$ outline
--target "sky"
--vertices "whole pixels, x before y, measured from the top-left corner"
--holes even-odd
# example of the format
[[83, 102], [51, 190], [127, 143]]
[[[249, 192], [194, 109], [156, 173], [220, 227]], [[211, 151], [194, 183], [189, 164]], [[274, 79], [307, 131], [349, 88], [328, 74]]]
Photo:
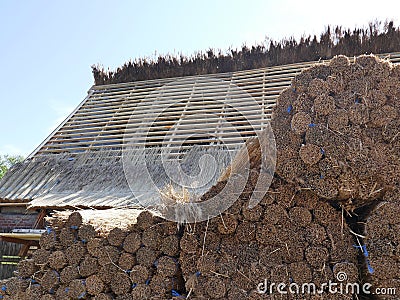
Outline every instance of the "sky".
[[73, 110], [84, 99], [94, 82], [90, 67], [96, 63], [113, 70], [127, 61], [145, 57], [152, 58], [159, 55], [174, 54], [190, 55], [210, 48], [223, 50], [261, 43], [269, 38], [276, 40], [294, 36], [298, 40], [302, 35], [319, 34], [324, 31], [327, 25], [340, 25], [346, 28], [353, 28], [357, 26], [367, 26], [370, 21], [392, 19], [399, 26], [400, 1], [367, 1], [321, 1], [255, 0], [242, 1], [228, 0], [176, 1], [172, 0], [126, 1], [80, 0], [56, 1], [0, 0], [0, 154], [29, 155]]

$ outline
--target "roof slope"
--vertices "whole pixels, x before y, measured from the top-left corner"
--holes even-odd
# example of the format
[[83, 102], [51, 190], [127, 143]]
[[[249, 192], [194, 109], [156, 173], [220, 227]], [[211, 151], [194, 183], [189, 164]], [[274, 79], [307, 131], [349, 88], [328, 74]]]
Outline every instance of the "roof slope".
[[[213, 146], [224, 144], [233, 152], [248, 137], [254, 136], [255, 132], [265, 127], [280, 91], [289, 86], [292, 78], [302, 70], [318, 62], [304, 63], [229, 73], [165, 79], [98, 86], [93, 86], [85, 99], [67, 119], [36, 149], [26, 161], [13, 167], [0, 182], [0, 202], [16, 201], [25, 202], [33, 201], [34, 206], [67, 207], [118, 207], [136, 205], [124, 176], [121, 155], [127, 141], [133, 141], [136, 147], [151, 148], [162, 146], [169, 148], [171, 158], [184, 159], [184, 153], [197, 144]], [[394, 63], [400, 62], [400, 52], [380, 56], [387, 57]]]
[[117, 204], [120, 206], [128, 206], [136, 203], [136, 202], [126, 182], [119, 157], [112, 160], [105, 150], [99, 153], [89, 152], [79, 154], [73, 157], [69, 155], [62, 154], [42, 156], [35, 157], [20, 164], [11, 169], [6, 175], [1, 185], [1, 196], [4, 201], [8, 201], [25, 202], [34, 199], [39, 199], [41, 207], [113, 207]]

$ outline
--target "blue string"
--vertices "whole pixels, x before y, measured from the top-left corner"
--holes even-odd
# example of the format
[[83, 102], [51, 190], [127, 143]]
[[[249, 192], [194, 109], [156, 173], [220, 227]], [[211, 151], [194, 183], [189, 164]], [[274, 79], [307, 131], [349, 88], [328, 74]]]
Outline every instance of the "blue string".
[[134, 283], [132, 285], [132, 289], [134, 289], [137, 285], [138, 284]]
[[290, 113], [291, 113], [291, 112], [293, 108], [292, 104], [291, 106], [290, 104], [288, 108], [287, 107], [287, 112]]
[[318, 126], [316, 125], [318, 124], [313, 123], [311, 123], [307, 126], [311, 128]]
[[368, 258], [369, 254], [367, 250], [366, 246], [365, 244], [361, 246], [357, 245], [353, 245], [353, 247], [358, 249], [362, 249], [363, 254], [366, 258], [367, 256]]
[[367, 257], [369, 256], [369, 254], [367, 250], [366, 245], [363, 245], [364, 256]]
[[78, 299], [82, 299], [86, 294], [86, 292], [81, 293], [78, 297]]
[[325, 152], [323, 148], [320, 149], [322, 155], [325, 155]]
[[172, 292], [172, 296], [175, 297], [180, 297], [181, 296], [177, 291], [173, 290], [170, 292]]
[[195, 273], [196, 277], [198, 277], [202, 274], [200, 273], [202, 272], [198, 271]]
[[1, 288], [2, 291], [6, 291], [7, 290], [7, 286], [5, 285], [4, 284]]
[[353, 245], [353, 247], [358, 249], [362, 249], [363, 254], [365, 258], [365, 261], [367, 265], [368, 271], [371, 274], [375, 273], [374, 272], [374, 270], [370, 264], [370, 262], [368, 258], [369, 254], [367, 250], [366, 244], [360, 246], [358, 245]]
[[74, 225], [73, 225], [69, 228], [74, 229], [78, 229], [78, 226]]
[[366, 262], [368, 270], [369, 273], [372, 274], [374, 273], [374, 270], [370, 264], [370, 263], [369, 259], [366, 259]]
[[150, 281], [150, 279], [147, 279], [145, 283], [147, 285], [149, 285]]

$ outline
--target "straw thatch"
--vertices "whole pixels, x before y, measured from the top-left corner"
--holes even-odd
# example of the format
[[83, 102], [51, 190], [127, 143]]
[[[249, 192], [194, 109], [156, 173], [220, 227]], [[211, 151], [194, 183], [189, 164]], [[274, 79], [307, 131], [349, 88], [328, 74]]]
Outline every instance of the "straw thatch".
[[[144, 210], [140, 208], [127, 209], [119, 208], [115, 208], [111, 209], [99, 210], [88, 209], [84, 209], [77, 211], [81, 215], [82, 219], [85, 224], [89, 224], [93, 226], [96, 232], [100, 232], [102, 235], [106, 235], [108, 233], [117, 226], [118, 230], [124, 230], [136, 223], [137, 216]], [[61, 210], [59, 211], [55, 211], [45, 218], [51, 228], [55, 228], [56, 229], [63, 225], [63, 221], [67, 220], [74, 211], [70, 210]]]
[[[126, 150], [123, 154], [131, 159], [129, 169], [125, 171], [120, 152], [116, 153], [110, 150], [98, 151], [89, 151], [71, 156], [63, 154], [55, 154], [35, 157], [16, 166], [4, 181], [21, 180], [20, 176], [29, 181], [22, 187], [17, 188], [19, 194], [24, 194], [23, 199], [33, 199], [30, 203], [30, 208], [36, 208], [40, 207], [69, 209], [90, 208], [102, 209], [109, 208], [139, 208], [138, 198], [138, 191], [141, 191], [141, 198], [146, 199], [146, 203], [157, 209], [164, 208], [168, 210], [163, 215], [170, 213], [174, 215], [175, 209], [165, 205], [162, 191], [170, 185], [170, 177], [175, 172], [177, 176], [182, 176], [182, 171], [176, 168], [176, 162], [162, 162], [158, 148], [148, 148], [146, 152], [146, 159], [152, 162], [148, 170], [152, 179], [151, 183], [142, 173], [140, 157], [141, 149]], [[188, 174], [195, 176], [198, 168], [192, 166], [204, 155], [211, 155], [218, 161], [215, 172], [211, 175], [212, 179], [208, 178], [210, 174], [205, 171], [200, 174], [209, 180], [204, 184], [188, 189], [188, 198], [197, 199], [213, 186], [217, 181], [220, 175], [224, 171], [240, 145], [238, 144], [232, 151], [228, 152], [221, 147], [206, 148], [194, 147], [185, 153], [180, 161], [182, 170], [190, 170]], [[69, 220], [69, 227], [72, 231], [82, 221], [78, 218]], [[73, 238], [66, 229], [64, 241], [67, 245]], [[22, 176], [26, 173], [34, 173], [36, 176]], [[209, 170], [208, 166], [204, 166], [203, 170]], [[9, 191], [4, 191], [7, 195]]]
[[250, 47], [245, 45], [240, 50], [231, 49], [224, 53], [210, 49], [205, 53], [199, 52], [195, 55], [190, 57], [178, 56], [160, 56], [154, 60], [140, 59], [126, 63], [114, 71], [106, 70], [100, 66], [92, 66], [93, 75], [96, 85], [100, 85], [163, 78], [228, 72], [295, 63], [295, 62], [314, 61], [331, 58], [339, 54], [350, 56], [373, 53], [384, 53], [400, 51], [400, 29], [394, 25], [393, 21], [383, 23], [376, 21], [365, 28], [345, 29], [340, 26], [333, 27], [327, 26], [325, 32], [321, 33], [320, 38], [308, 36], [295, 41], [294, 37], [280, 41], [269, 40], [269, 44], [261, 44]]

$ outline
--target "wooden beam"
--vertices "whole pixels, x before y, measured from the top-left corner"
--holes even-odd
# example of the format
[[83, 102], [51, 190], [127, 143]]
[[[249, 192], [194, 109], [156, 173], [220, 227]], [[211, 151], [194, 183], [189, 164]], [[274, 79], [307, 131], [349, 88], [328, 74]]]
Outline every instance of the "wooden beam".
[[28, 203], [0, 203], [0, 207], [24, 207], [28, 206]]
[[[46, 209], [44, 209], [42, 208], [36, 219], [35, 223], [33, 227], [35, 229], [40, 228], [38, 227], [44, 228], [44, 218], [46, 215]], [[29, 250], [32, 245], [33, 244], [24, 244], [20, 251], [20, 256], [25, 257]]]
[[31, 243], [27, 244], [24, 244], [22, 248], [20, 250], [18, 254], [18, 256], [22, 257], [26, 257], [27, 254], [30, 248], [30, 247], [35, 246], [39, 246], [39, 242], [37, 241], [28, 241]]
[[31, 245], [38, 244], [38, 241], [36, 241], [24, 239], [14, 237], [6, 236], [0, 236], [0, 240], [6, 242], [20, 244], [27, 245]]
[[39, 233], [0, 233], [0, 238], [10, 238], [19, 240], [32, 241], [39, 241], [41, 234]]
[[41, 208], [40, 212], [37, 217], [37, 218], [33, 227], [33, 229], [44, 228], [44, 226], [43, 222], [46, 215], [46, 209]]

